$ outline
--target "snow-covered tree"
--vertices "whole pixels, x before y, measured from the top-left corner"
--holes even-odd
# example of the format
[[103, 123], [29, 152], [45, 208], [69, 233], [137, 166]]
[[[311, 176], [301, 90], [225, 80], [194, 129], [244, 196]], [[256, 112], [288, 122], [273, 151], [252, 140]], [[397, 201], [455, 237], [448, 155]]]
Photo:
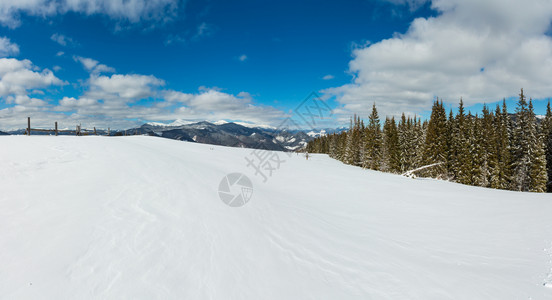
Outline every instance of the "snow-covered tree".
[[372, 112], [369, 118], [369, 122], [364, 132], [364, 148], [363, 167], [375, 170], [380, 170], [381, 160], [382, 144], [381, 127], [378, 113], [375, 104], [373, 106]]

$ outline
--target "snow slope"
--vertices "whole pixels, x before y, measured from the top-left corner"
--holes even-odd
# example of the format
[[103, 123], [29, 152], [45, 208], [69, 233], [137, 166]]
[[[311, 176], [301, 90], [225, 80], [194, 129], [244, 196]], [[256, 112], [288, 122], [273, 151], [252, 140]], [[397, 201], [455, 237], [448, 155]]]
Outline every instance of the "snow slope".
[[[308, 161], [302, 156], [279, 154], [286, 160], [266, 183], [249, 168], [245, 160], [252, 150], [205, 145], [152, 137], [7, 136], [0, 139], [0, 299], [78, 299], [97, 298], [120, 299], [525, 299], [552, 299], [552, 197], [548, 195], [499, 191], [432, 180], [415, 180], [344, 165], [323, 155], [314, 155]], [[234, 208], [223, 203], [217, 193], [220, 180], [230, 172], [242, 172], [252, 180], [254, 190], [251, 200], [244, 207]]]

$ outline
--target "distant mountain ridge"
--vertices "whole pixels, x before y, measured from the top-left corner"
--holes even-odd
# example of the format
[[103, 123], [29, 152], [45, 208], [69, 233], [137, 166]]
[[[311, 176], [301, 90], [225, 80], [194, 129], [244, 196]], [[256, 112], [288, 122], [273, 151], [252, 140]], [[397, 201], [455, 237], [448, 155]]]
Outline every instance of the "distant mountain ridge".
[[284, 151], [294, 151], [302, 149], [306, 146], [308, 142], [321, 135], [335, 131], [334, 129], [309, 130], [282, 130], [269, 126], [263, 125], [261, 128], [251, 124], [234, 122], [224, 122], [220, 121], [213, 123], [207, 121], [195, 122], [197, 123], [179, 124], [172, 123], [168, 124], [158, 123], [152, 122], [144, 124], [140, 127], [126, 130], [132, 134], [144, 134], [179, 140], [202, 143], [235, 147], [240, 147]]
[[[112, 136], [131, 135], [147, 135], [185, 141], [217, 145], [235, 147], [262, 149], [281, 151], [295, 151], [300, 150], [306, 147], [307, 143], [317, 137], [347, 129], [345, 128], [331, 129], [287, 130], [283, 130], [267, 125], [260, 125], [247, 123], [237, 122], [218, 121], [213, 123], [208, 121], [198, 121], [177, 120], [171, 123], [149, 122], [138, 127], [122, 130], [111, 130], [108, 134]], [[18, 129], [6, 133], [0, 132], [0, 135], [7, 134], [20, 135], [25, 134], [25, 129]], [[52, 135], [54, 132], [32, 132], [32, 135]], [[98, 135], [107, 135], [108, 131], [104, 129], [97, 129]], [[75, 133], [60, 133], [60, 135], [72, 135]]]

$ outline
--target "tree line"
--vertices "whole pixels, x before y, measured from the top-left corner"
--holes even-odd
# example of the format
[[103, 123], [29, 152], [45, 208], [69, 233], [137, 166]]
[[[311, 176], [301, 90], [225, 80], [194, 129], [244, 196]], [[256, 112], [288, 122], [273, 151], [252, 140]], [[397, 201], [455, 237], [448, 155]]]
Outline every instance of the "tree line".
[[552, 192], [552, 150], [552, 114], [549, 100], [544, 118], [538, 122], [533, 107], [532, 100], [527, 101], [522, 88], [514, 115], [509, 115], [505, 99], [492, 110], [485, 104], [480, 114], [473, 115], [465, 109], [461, 98], [456, 115], [450, 110], [448, 116], [441, 100], [434, 101], [429, 120], [407, 117], [403, 113], [398, 123], [394, 117], [385, 119], [382, 127], [375, 103], [366, 124], [358, 115], [351, 118], [349, 130], [320, 137], [308, 143], [306, 150], [312, 153], [324, 153], [347, 164], [384, 172], [401, 173], [424, 166], [435, 164], [435, 166], [420, 171], [420, 176], [442, 179], [469, 185], [519, 191], [540, 192]]

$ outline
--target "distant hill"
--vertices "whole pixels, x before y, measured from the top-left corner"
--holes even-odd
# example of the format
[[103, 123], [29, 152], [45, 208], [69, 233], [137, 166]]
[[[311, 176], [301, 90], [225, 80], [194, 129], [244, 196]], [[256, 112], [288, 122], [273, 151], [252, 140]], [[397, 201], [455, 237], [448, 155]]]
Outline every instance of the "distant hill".
[[[221, 121], [213, 123], [207, 121], [195, 122], [178, 120], [169, 124], [155, 122], [145, 123], [139, 127], [122, 130], [112, 130], [108, 133], [112, 136], [133, 135], [145, 135], [156, 136], [170, 139], [225, 146], [262, 149], [281, 151], [294, 151], [302, 149], [306, 146], [308, 142], [319, 136], [345, 130], [345, 128], [333, 129], [299, 130], [282, 130], [266, 125], [256, 125], [245, 123], [238, 123]], [[0, 131], [0, 135], [6, 134], [19, 135], [25, 134], [25, 129], [19, 129], [5, 133]], [[53, 135], [53, 132], [32, 132], [32, 135]], [[108, 135], [107, 130], [101, 129], [97, 129], [97, 134], [102, 135]], [[61, 135], [74, 135], [74, 133], [58, 133]]]
[[216, 124], [205, 121], [201, 122], [186, 124], [175, 124], [147, 123], [137, 128], [132, 128], [125, 131], [131, 134], [144, 134], [178, 140], [235, 147], [255, 148], [262, 149], [284, 151], [294, 151], [304, 148], [309, 141], [320, 135], [333, 130], [331, 129], [324, 129], [317, 131], [312, 130], [304, 131], [300, 130], [288, 131], [265, 126], [260, 127], [246, 126], [236, 123], [231, 123], [218, 122]]

